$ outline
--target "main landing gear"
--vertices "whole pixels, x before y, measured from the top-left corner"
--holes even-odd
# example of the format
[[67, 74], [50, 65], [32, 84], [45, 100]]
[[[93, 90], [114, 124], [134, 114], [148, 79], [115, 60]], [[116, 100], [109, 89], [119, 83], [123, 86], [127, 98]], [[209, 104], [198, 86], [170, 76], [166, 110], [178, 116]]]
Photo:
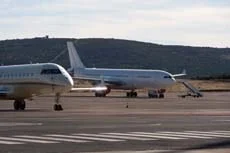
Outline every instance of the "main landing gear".
[[106, 93], [101, 93], [95, 92], [95, 97], [106, 97]]
[[15, 100], [14, 103], [14, 110], [25, 110], [26, 104], [24, 99], [20, 99], [22, 100]]
[[56, 93], [55, 99], [54, 110], [57, 111], [62, 111], [63, 109], [61, 104], [59, 104], [60, 97], [60, 93]]
[[129, 92], [128, 93], [127, 91], [126, 96], [130, 98], [131, 97], [137, 97], [137, 92], [133, 91]]
[[165, 90], [163, 89], [159, 89], [161, 90], [149, 90], [148, 93], [148, 97], [151, 98], [164, 98], [164, 96]]

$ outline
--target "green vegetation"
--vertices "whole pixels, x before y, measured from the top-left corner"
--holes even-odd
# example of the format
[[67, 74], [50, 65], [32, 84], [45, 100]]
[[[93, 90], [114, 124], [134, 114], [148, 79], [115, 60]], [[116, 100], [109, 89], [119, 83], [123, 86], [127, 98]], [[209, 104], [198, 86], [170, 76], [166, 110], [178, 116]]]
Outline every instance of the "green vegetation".
[[0, 41], [0, 63], [6, 65], [31, 63], [36, 63], [49, 62], [62, 52], [66, 51], [66, 52], [54, 61], [53, 62], [57, 63], [67, 68], [69, 67], [68, 52], [67, 52], [66, 41], [73, 40], [84, 64], [88, 67], [125, 68], [130, 68], [161, 69], [166, 70], [172, 73], [179, 73], [184, 69], [186, 69], [189, 77], [202, 77], [228, 75], [230, 74], [230, 48], [218, 48], [200, 47], [178, 46], [160, 45], [156, 44], [133, 41], [113, 39], [69, 39], [65, 38], [61, 39], [56, 39], [34, 38], [35, 39], [8, 40]]

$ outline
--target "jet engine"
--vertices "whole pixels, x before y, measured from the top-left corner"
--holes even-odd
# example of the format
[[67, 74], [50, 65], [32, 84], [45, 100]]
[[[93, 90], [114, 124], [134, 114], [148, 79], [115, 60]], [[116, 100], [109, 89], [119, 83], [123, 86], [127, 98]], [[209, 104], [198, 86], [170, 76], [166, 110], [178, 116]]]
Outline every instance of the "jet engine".
[[[98, 97], [105, 97], [109, 92], [110, 94], [111, 88], [107, 86], [105, 86], [106, 88], [106, 90], [99, 90], [97, 91], [96, 89], [95, 94], [95, 96]], [[99, 89], [99, 88], [103, 88], [100, 86], [99, 87], [95, 87]]]

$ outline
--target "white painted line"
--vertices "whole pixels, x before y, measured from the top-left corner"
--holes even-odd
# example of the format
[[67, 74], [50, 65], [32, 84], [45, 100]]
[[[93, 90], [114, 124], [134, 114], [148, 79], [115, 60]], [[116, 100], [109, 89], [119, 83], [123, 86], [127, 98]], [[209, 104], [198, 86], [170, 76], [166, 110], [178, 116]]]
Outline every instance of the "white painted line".
[[197, 136], [194, 135], [190, 133], [182, 132], [159, 132], [156, 134], [162, 134], [167, 135], [180, 137], [191, 138], [206, 139], [212, 139], [212, 137]]
[[150, 126], [161, 126], [163, 124], [159, 123], [155, 123], [157, 124], [147, 124]]
[[[128, 136], [141, 137], [152, 138], [156, 138], [154, 136], [150, 136], [138, 134], [124, 133], [104, 133], [102, 134], [111, 135], [124, 136]], [[156, 139], [151, 139], [154, 140], [158, 140]]]
[[[130, 150], [127, 150], [123, 151], [109, 151], [95, 152], [92, 153], [167, 153], [174, 152], [176, 151], [170, 150], [146, 150], [140, 151]], [[81, 152], [84, 153], [90, 153], [88, 152]]]
[[7, 140], [18, 141], [27, 142], [40, 143], [57, 143], [59, 142], [51, 141], [45, 141], [39, 140], [27, 139], [19, 138], [5, 137], [0, 137], [1, 140]]
[[132, 132], [130, 133], [140, 134], [144, 136], [151, 136], [155, 138], [166, 139], [179, 140], [184, 139], [188, 139], [186, 138], [176, 137], [164, 136], [160, 135], [162, 134], [155, 133], [141, 132]]
[[79, 136], [74, 134], [72, 135], [64, 135], [54, 134], [50, 134], [52, 135], [48, 135], [46, 136], [57, 137], [72, 138], [80, 139], [89, 140], [105, 141], [111, 142], [124, 141], [126, 140], [113, 139], [99, 138], [93, 137]]
[[230, 122], [230, 120], [215, 120], [213, 121], [220, 122]]
[[215, 132], [223, 134], [227, 134], [230, 135], [230, 131], [212, 131]]
[[[123, 151], [107, 151], [97, 152], [93, 152], [93, 153], [167, 153], [174, 152], [176, 151], [170, 150], [145, 150], [141, 151], [131, 150], [127, 150]], [[82, 152], [83, 153], [92, 153], [92, 152]]]
[[203, 133], [208, 134], [218, 134], [222, 135], [220, 134], [225, 135], [230, 135], [230, 133], [223, 132], [217, 131], [210, 131], [208, 132], [204, 131], [206, 132], [202, 131], [188, 131], [191, 132]]
[[43, 124], [41, 123], [26, 123], [12, 122], [2, 122], [1, 124], [0, 122], [0, 127], [11, 126], [40, 126]]
[[97, 137], [110, 138], [114, 138], [121, 139], [132, 140], [147, 141], [153, 140], [155, 139], [145, 138], [136, 137], [126, 136], [119, 136], [113, 135], [99, 134], [80, 134], [78, 135], [87, 136]]
[[186, 131], [192, 133], [196, 134], [194, 133], [201, 135], [206, 136], [204, 135], [216, 137], [230, 138], [230, 135], [228, 134], [216, 132], [207, 132], [193, 131]]
[[50, 140], [59, 141], [72, 142], [77, 143], [81, 143], [88, 142], [90, 141], [80, 140], [71, 139], [61, 138], [49, 137], [35, 136], [19, 135], [21, 136], [14, 136], [17, 137], [23, 138], [38, 139]]
[[16, 144], [25, 144], [21, 142], [20, 142], [6, 141], [4, 141], [0, 140], [0, 144], [9, 144], [7, 145]]

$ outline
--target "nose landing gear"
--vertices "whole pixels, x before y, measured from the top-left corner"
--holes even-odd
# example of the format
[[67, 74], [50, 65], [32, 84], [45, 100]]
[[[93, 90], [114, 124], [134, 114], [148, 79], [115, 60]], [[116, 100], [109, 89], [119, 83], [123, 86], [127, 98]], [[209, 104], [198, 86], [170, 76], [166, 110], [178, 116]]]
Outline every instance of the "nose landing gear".
[[60, 97], [60, 93], [56, 93], [55, 98], [55, 102], [54, 107], [53, 107], [55, 111], [62, 111], [63, 109], [61, 104], [59, 104]]

